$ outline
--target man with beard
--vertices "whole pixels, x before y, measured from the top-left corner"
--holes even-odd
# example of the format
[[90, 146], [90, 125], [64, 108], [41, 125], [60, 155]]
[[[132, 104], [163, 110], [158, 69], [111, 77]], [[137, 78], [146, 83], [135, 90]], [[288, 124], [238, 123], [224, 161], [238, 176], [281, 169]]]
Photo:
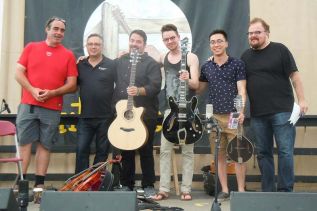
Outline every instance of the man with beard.
[[[121, 57], [116, 60], [117, 80], [113, 100], [115, 105], [119, 100], [126, 99], [130, 96], [133, 96], [135, 107], [145, 107], [142, 118], [148, 132], [147, 141], [142, 147], [138, 149], [140, 156], [142, 175], [141, 185], [145, 192], [145, 197], [152, 197], [155, 193], [154, 187], [155, 179], [153, 148], [153, 142], [158, 114], [158, 96], [161, 86], [161, 73], [159, 64], [154, 59], [144, 52], [147, 40], [147, 36], [143, 30], [134, 30], [130, 33], [129, 40], [129, 51], [132, 52], [135, 48], [140, 55], [136, 65], [135, 82], [133, 86], [130, 86], [131, 59], [129, 54], [122, 55]], [[120, 174], [120, 178], [122, 186], [126, 186], [131, 190], [133, 190], [135, 182], [135, 150], [121, 150], [122, 160], [122, 170]], [[130, 140], [121, 140], [125, 142]]]
[[[170, 51], [161, 58], [161, 62], [164, 68], [166, 85], [165, 89], [166, 91], [166, 100], [171, 96], [178, 99], [179, 95], [178, 91], [179, 89], [179, 80], [188, 80], [189, 92], [187, 98], [189, 101], [195, 94], [195, 89], [197, 89], [199, 84], [198, 80], [199, 74], [199, 62], [197, 56], [190, 52], [186, 54], [186, 70], [181, 70], [181, 59], [182, 55], [180, 43], [180, 36], [176, 26], [172, 24], [167, 24], [161, 27], [162, 39], [165, 45]], [[162, 133], [161, 139], [160, 154], [160, 184], [159, 191], [155, 197], [152, 198], [155, 200], [160, 200], [168, 198], [170, 190], [171, 170], [171, 155], [174, 144], [166, 140]], [[191, 189], [194, 164], [194, 144], [186, 144], [182, 146], [182, 160], [183, 162], [182, 169], [181, 200], [191, 200]], [[164, 115], [165, 117], [170, 113], [170, 109], [166, 110]]]
[[36, 141], [35, 170], [35, 187], [43, 188], [50, 158], [50, 151], [57, 138], [60, 119], [60, 112], [62, 109], [64, 94], [76, 91], [77, 74], [77, 69], [74, 56], [72, 52], [64, 47], [61, 43], [64, 37], [66, 25], [66, 21], [57, 17], [52, 17], [47, 22], [45, 28], [47, 35], [46, 41], [29, 43], [24, 49], [17, 65], [15, 78], [22, 87], [22, 99], [18, 109], [17, 120], [17, 132], [21, 153], [23, 174], [26, 175], [29, 164], [31, 160], [31, 153], [32, 143]]
[[[292, 84], [296, 93], [301, 114], [304, 115], [307, 111], [308, 107], [304, 95], [302, 81], [292, 54], [284, 44], [269, 41], [269, 37], [270, 29], [268, 24], [263, 20], [259, 18], [255, 18], [249, 23], [248, 35], [249, 43], [251, 48], [245, 51], [242, 56], [242, 60], [245, 61], [247, 77], [247, 89], [250, 101], [251, 122], [251, 126], [256, 137], [257, 158], [262, 177], [262, 191], [268, 192], [277, 191], [289, 192], [293, 191], [294, 179], [294, 171], [293, 156], [295, 137], [295, 126], [289, 121], [292, 111], [294, 105], [295, 107]], [[275, 171], [273, 153], [274, 139], [276, 143], [278, 152], [278, 171], [277, 188], [275, 184]]]

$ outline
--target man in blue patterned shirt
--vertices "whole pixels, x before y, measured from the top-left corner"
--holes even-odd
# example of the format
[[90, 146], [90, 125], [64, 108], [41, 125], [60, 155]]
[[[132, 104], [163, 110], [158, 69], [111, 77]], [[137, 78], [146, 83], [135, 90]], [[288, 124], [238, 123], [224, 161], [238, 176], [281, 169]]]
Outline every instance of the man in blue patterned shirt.
[[[237, 130], [228, 128], [229, 117], [231, 112], [235, 112], [234, 99], [238, 94], [242, 96], [242, 101], [245, 102], [246, 98], [246, 81], [245, 66], [243, 62], [239, 59], [228, 56], [226, 50], [228, 46], [227, 35], [225, 31], [221, 30], [214, 30], [209, 36], [210, 48], [214, 56], [201, 67], [201, 75], [199, 79], [199, 90], [200, 94], [208, 85], [208, 103], [213, 104], [214, 115], [222, 129], [220, 142], [220, 146], [218, 160], [218, 168], [219, 178], [222, 189], [218, 196], [219, 200], [224, 200], [229, 198], [229, 190], [227, 182], [227, 166], [226, 149], [228, 142], [234, 138]], [[246, 163], [236, 163], [235, 168], [238, 185], [238, 191], [245, 191], [245, 185]], [[244, 107], [238, 118], [240, 124], [242, 124], [244, 119]], [[214, 149], [215, 132], [214, 134], [213, 132], [210, 138], [212, 149]]]

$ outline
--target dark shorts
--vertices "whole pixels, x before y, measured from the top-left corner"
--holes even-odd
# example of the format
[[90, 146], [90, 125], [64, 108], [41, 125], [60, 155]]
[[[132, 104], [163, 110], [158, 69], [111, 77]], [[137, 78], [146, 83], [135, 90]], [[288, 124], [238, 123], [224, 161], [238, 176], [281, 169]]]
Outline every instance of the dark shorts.
[[19, 145], [24, 145], [29, 144], [38, 140], [46, 149], [50, 150], [53, 144], [57, 141], [58, 133], [58, 128], [60, 121], [60, 111], [48, 109], [42, 107], [25, 104], [19, 104], [16, 122], [17, 130], [17, 134], [19, 142]]

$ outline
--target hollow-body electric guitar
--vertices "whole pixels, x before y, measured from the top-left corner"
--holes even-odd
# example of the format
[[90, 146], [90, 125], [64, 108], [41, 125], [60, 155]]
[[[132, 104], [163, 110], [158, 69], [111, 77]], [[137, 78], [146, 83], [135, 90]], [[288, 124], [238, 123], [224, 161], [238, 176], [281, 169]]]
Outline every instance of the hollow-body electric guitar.
[[[191, 100], [189, 101], [186, 100], [188, 85], [187, 85], [188, 81], [184, 80], [180, 80], [179, 89], [179, 100], [177, 101], [174, 97], [170, 96], [168, 102], [171, 111], [165, 119], [163, 123], [163, 134], [168, 141], [173, 143], [182, 145], [187, 144], [192, 144], [200, 140], [203, 134], [203, 129], [201, 121], [199, 117], [195, 112], [198, 102], [197, 96], [193, 96]], [[181, 42], [181, 51], [182, 55], [181, 60], [181, 70], [186, 70], [186, 62], [187, 50], [188, 38], [184, 38]]]
[[[239, 122], [238, 127], [238, 129], [236, 137], [228, 143], [227, 149], [227, 153], [230, 159], [238, 163], [243, 163], [247, 161], [252, 157], [254, 150], [253, 144], [252, 143], [249, 139], [244, 136], [243, 135], [243, 127]], [[237, 111], [239, 114], [242, 110], [244, 106], [243, 100], [241, 95], [237, 95], [238, 96], [234, 99], [234, 103]]]
[[[142, 116], [144, 111], [143, 107], [134, 108], [133, 96], [129, 95], [127, 100], [121, 100], [117, 102], [116, 106], [117, 116], [110, 126], [108, 132], [108, 137], [111, 144], [115, 147], [122, 150], [134, 150], [139, 148], [145, 144], [148, 137], [148, 133], [147, 129], [142, 120]], [[138, 51], [134, 49], [130, 54], [131, 60], [131, 70], [130, 81], [129, 86], [134, 86], [135, 82], [135, 78], [137, 61], [139, 57]]]

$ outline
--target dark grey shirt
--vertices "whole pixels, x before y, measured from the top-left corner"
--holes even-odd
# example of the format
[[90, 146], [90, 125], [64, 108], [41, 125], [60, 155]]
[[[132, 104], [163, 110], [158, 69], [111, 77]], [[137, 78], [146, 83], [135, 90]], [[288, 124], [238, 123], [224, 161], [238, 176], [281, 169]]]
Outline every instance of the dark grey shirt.
[[113, 117], [113, 112], [111, 109], [111, 101], [113, 93], [114, 88], [115, 74], [115, 70], [114, 61], [110, 59], [103, 56], [103, 60], [99, 64], [94, 67], [88, 62], [88, 58], [83, 60], [77, 65], [79, 74], [78, 79], [79, 90], [81, 102], [81, 113], [80, 117], [85, 118], [98, 118]]
[[[136, 66], [136, 71], [135, 86], [140, 87], [144, 87], [146, 91], [146, 96], [134, 96], [134, 107], [145, 107], [145, 112], [143, 118], [146, 119], [157, 119], [159, 101], [158, 103], [158, 95], [160, 91], [161, 87], [161, 82], [162, 78], [161, 76], [160, 65], [151, 57], [145, 52], [140, 58]], [[129, 54], [127, 54], [115, 60], [116, 64], [117, 76], [117, 80], [115, 88], [113, 101], [115, 105], [119, 100], [128, 98], [127, 91], [127, 87], [129, 86], [130, 82], [131, 63]]]

